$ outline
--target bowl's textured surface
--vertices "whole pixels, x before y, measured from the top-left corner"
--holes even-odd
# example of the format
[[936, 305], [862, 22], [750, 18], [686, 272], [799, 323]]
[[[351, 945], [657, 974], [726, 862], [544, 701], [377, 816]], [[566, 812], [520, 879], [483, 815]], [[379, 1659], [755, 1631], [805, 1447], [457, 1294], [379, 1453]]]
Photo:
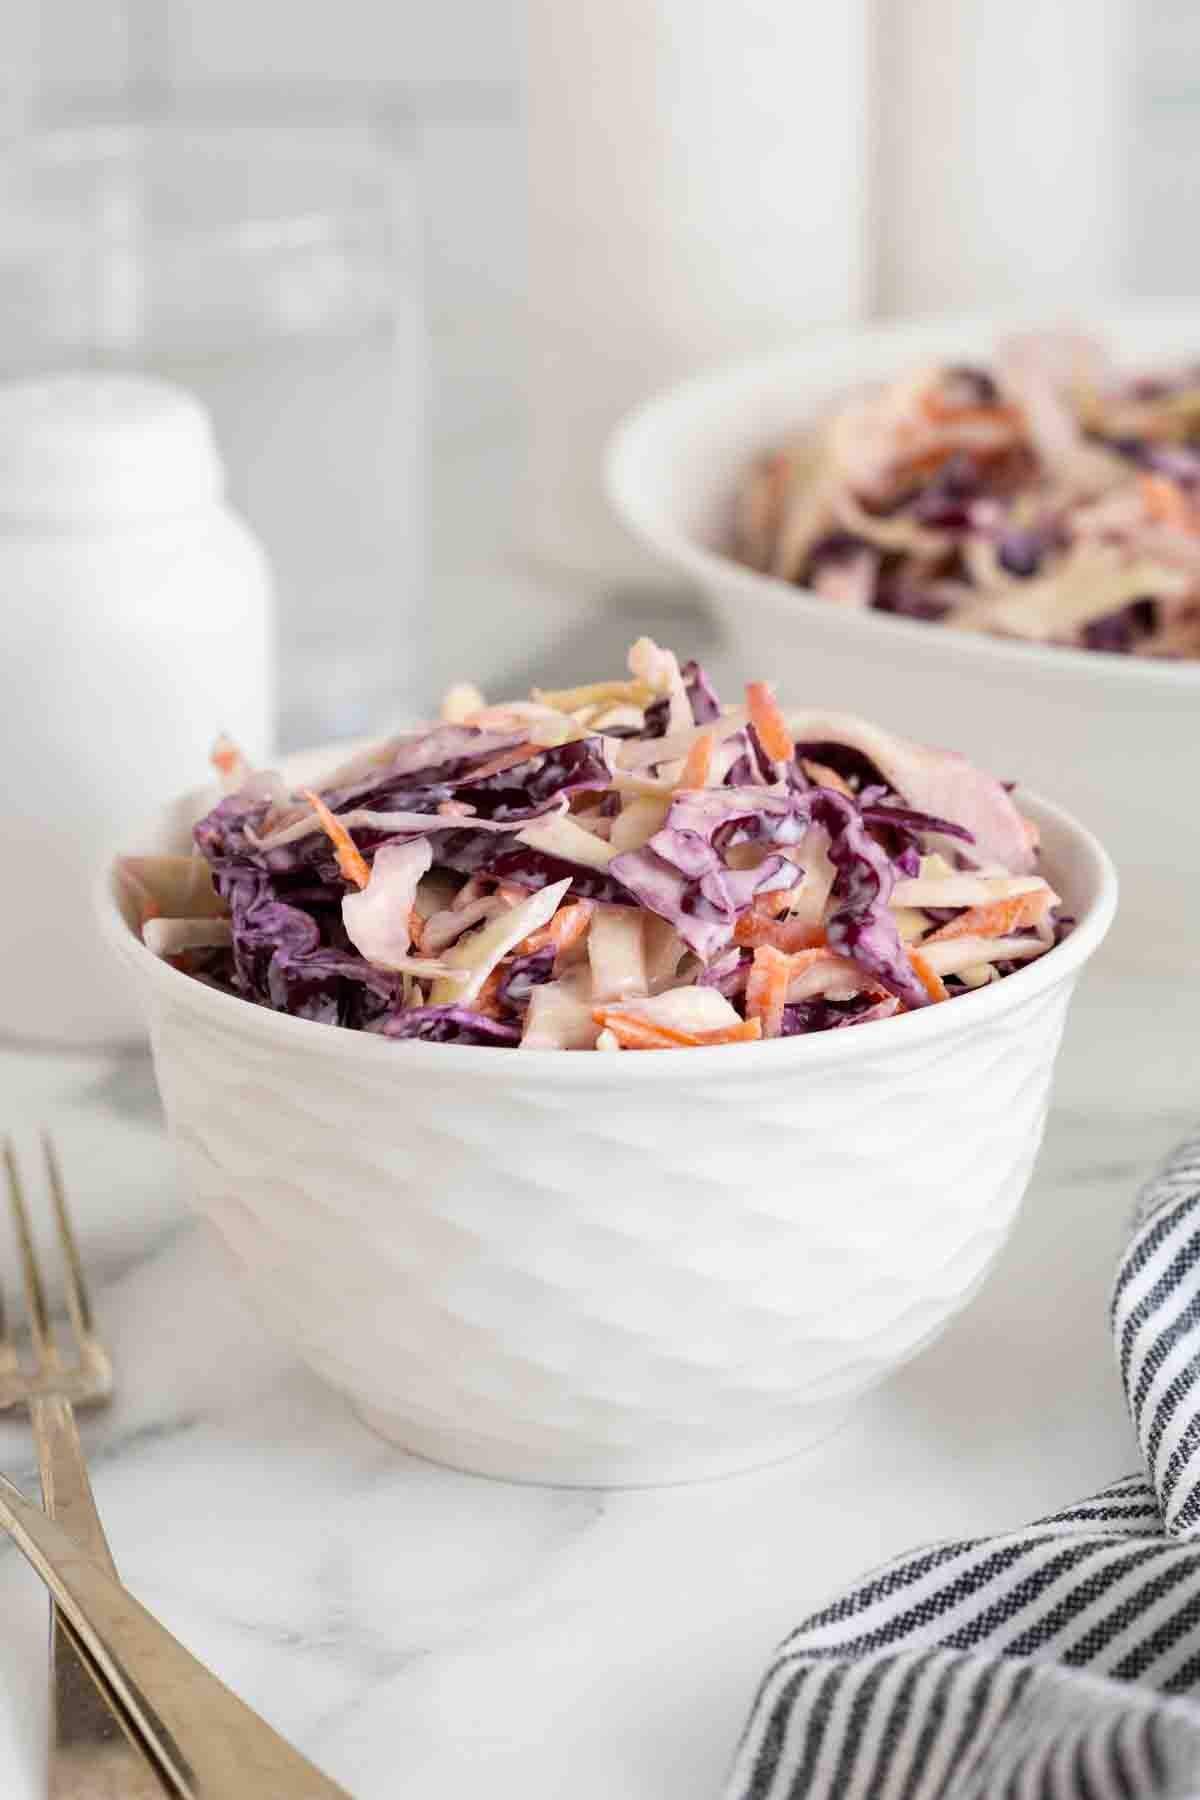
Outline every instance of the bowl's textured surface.
[[277, 1332], [392, 1437], [430, 1456], [501, 1475], [571, 1481], [631, 1481], [693, 1477], [776, 1457], [825, 1429], [850, 1399], [912, 1353], [966, 1301], [1012, 1221], [1038, 1145], [1069, 988], [1040, 993], [977, 1036], [925, 1042], [833, 1067], [757, 1067], [736, 1048], [720, 1052], [728, 1068], [692, 1080], [681, 1052], [678, 1084], [545, 1085], [520, 1054], [493, 1050], [494, 1078], [463, 1084], [444, 1079], [435, 1046], [397, 1068], [385, 1053], [370, 1069], [214, 1027], [182, 1006], [165, 1008], [154, 1029], [155, 1055], [195, 1198]]
[[967, 1300], [1012, 1223], [1041, 1137], [1055, 1053], [1074, 980], [1110, 919], [1116, 883], [1099, 847], [1060, 813], [1037, 806], [1049, 865], [1081, 927], [1060, 949], [994, 987], [906, 1018], [800, 1039], [649, 1055], [509, 1051], [395, 1042], [281, 1016], [198, 984], [150, 956], [107, 894], [102, 916], [147, 1008], [158, 1079], [195, 1198], [269, 1325], [385, 1435], [432, 1458], [493, 1475], [571, 1483], [638, 1483], [706, 1477], [778, 1458], [830, 1430], [853, 1399], [930, 1339]]

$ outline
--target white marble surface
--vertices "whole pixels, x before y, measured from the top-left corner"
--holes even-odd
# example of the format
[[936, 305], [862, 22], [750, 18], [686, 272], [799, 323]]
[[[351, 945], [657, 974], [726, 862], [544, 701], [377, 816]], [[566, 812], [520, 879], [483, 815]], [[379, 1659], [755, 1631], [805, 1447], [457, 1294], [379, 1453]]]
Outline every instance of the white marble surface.
[[[0, 1117], [27, 1147], [34, 1122], [52, 1122], [61, 1143], [100, 1314], [120, 1371], [117, 1404], [85, 1426], [99, 1501], [128, 1584], [181, 1638], [362, 1800], [456, 1800], [477, 1788], [523, 1800], [714, 1800], [758, 1674], [777, 1638], [850, 1575], [915, 1541], [1010, 1525], [1102, 1484], [1135, 1463], [1105, 1332], [1106, 1289], [1135, 1185], [1194, 1118], [1192, 1017], [1184, 990], [1099, 966], [1085, 981], [1070, 1024], [1048, 1138], [1015, 1236], [979, 1299], [937, 1345], [870, 1399], [840, 1438], [774, 1469], [705, 1486], [607, 1494], [500, 1485], [439, 1469], [377, 1444], [331, 1395], [271, 1344], [231, 1290], [215, 1251], [182, 1211], [145, 1061], [0, 1050]], [[0, 1550], [0, 1792], [9, 1800], [34, 1800], [43, 1793], [45, 1597], [26, 1567], [5, 1547]], [[26, 1426], [0, 1421], [0, 1466], [28, 1488], [35, 1483]], [[0, 1237], [0, 1269], [11, 1287], [12, 1255]]]

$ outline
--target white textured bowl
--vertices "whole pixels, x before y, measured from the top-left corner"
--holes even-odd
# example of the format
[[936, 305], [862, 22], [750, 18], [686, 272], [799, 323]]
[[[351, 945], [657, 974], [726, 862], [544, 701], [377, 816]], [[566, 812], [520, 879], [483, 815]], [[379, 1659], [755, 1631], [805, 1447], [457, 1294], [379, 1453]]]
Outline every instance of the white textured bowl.
[[[147, 1012], [158, 1081], [196, 1205], [215, 1229], [264, 1320], [384, 1436], [436, 1460], [496, 1476], [577, 1484], [654, 1483], [716, 1475], [780, 1458], [831, 1429], [855, 1398], [928, 1342], [969, 1299], [1010, 1228], [1040, 1141], [1055, 1056], [1073, 984], [1112, 920], [1117, 882], [1106, 855], [1086, 832], [1054, 807], [1024, 801], [1043, 831], [1047, 870], [1080, 923], [1064, 944], [1006, 980], [937, 1008], [852, 1030], [759, 1044], [648, 1054], [532, 1052], [395, 1042], [270, 1012], [191, 980], [145, 950], [107, 881], [99, 901], [103, 923]], [[212, 794], [186, 801], [144, 850], [180, 849]], [[294, 780], [329, 766], [324, 756], [287, 765]]]
[[[787, 439], [828, 399], [863, 381], [888, 378], [930, 358], [986, 359], [1003, 333], [1035, 321], [1009, 316], [908, 322], [830, 335], [783, 354], [717, 371], [667, 391], [632, 415], [615, 434], [608, 457], [609, 496], [626, 525], [665, 561], [704, 590], [736, 646], [739, 665], [756, 674], [791, 668], [794, 700], [862, 714], [920, 739], [962, 750], [983, 766], [1061, 799], [1103, 838], [1122, 875], [1122, 911], [1112, 950], [1127, 960], [1200, 959], [1200, 834], [1193, 815], [1200, 784], [1200, 663], [1172, 664], [1008, 641], [837, 606], [780, 580], [745, 568], [728, 555], [734, 493], [756, 454]], [[1200, 312], [1192, 304], [1126, 309], [1088, 322], [1124, 363], [1150, 365], [1200, 356]]]

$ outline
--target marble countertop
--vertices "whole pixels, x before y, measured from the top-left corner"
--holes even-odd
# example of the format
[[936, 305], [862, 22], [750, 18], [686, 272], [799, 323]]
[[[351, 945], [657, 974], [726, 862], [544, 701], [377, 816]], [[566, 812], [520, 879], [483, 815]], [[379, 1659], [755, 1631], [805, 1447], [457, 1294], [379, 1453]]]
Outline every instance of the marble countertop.
[[[114, 1349], [120, 1388], [114, 1407], [84, 1425], [99, 1502], [127, 1583], [186, 1643], [361, 1800], [459, 1800], [477, 1787], [527, 1800], [715, 1800], [759, 1672], [786, 1629], [851, 1575], [915, 1542], [1011, 1525], [1099, 1486], [1136, 1463], [1111, 1360], [1105, 1322], [1107, 1284], [1137, 1183], [1194, 1119], [1192, 1016], [1179, 983], [1136, 980], [1102, 962], [1085, 979], [1070, 1020], [1048, 1135], [1017, 1230], [979, 1298], [936, 1345], [867, 1400], [841, 1436], [778, 1467], [717, 1483], [654, 1491], [588, 1492], [504, 1485], [440, 1469], [375, 1442], [334, 1397], [276, 1347], [243, 1308], [210, 1241], [182, 1209], [147, 1061], [139, 1056], [45, 1054], [0, 1047], [0, 1114], [22, 1134], [49, 1121], [61, 1145], [100, 1318]], [[8, 1800], [40, 1800], [46, 1707], [44, 1593], [18, 1556], [0, 1547], [0, 1790]], [[0, 1467], [29, 1489], [36, 1485], [26, 1425], [11, 1417], [0, 1422]]]

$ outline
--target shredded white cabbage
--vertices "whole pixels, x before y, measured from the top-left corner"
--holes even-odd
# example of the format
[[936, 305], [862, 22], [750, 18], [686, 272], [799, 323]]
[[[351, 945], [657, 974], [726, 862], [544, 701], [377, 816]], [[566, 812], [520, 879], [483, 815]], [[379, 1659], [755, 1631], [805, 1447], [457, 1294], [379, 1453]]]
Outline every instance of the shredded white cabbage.
[[232, 925], [228, 919], [211, 917], [188, 919], [171, 919], [152, 917], [144, 922], [142, 929], [143, 942], [157, 955], [164, 958], [176, 956], [191, 950], [223, 947], [232, 943]]
[[[918, 907], [953, 908], [981, 905], [1034, 892], [1051, 892], [1048, 882], [1038, 876], [989, 878], [972, 874], [951, 872], [943, 876], [922, 876], [898, 880], [891, 896], [892, 907]], [[1058, 903], [1055, 894], [1051, 903]]]
[[617, 853], [613, 846], [586, 829], [574, 819], [565, 815], [523, 825], [518, 833], [518, 841], [546, 853], [587, 867], [603, 870]]
[[671, 798], [665, 795], [661, 797], [637, 797], [627, 804], [612, 823], [609, 841], [614, 851], [620, 853], [640, 848], [665, 825]]
[[787, 988], [787, 1003], [794, 1004], [820, 997], [829, 1000], [849, 1000], [866, 991], [874, 991], [875, 985], [864, 971], [848, 959], [828, 955], [815, 960], [806, 968], [791, 978]]
[[217, 918], [224, 914], [224, 906], [215, 889], [209, 865], [198, 855], [122, 857], [117, 864], [119, 882], [131, 899], [139, 922], [158, 915], [173, 919]]
[[487, 978], [503, 958], [526, 937], [549, 921], [569, 891], [571, 883], [569, 877], [544, 888], [510, 910], [488, 922], [474, 935], [460, 940], [446, 952], [444, 960], [453, 973], [434, 980], [430, 995], [431, 1005], [455, 1004], [466, 1005], [477, 996]]
[[979, 964], [1028, 959], [1043, 954], [1046, 945], [1036, 936], [1016, 936], [1004, 938], [988, 938], [963, 936], [924, 944], [921, 948], [921, 955], [933, 970], [941, 976], [959, 973]]
[[465, 723], [484, 711], [486, 704], [483, 694], [473, 683], [463, 682], [453, 685], [447, 692], [442, 702], [441, 717], [447, 723]]
[[645, 995], [649, 987], [643, 933], [643, 914], [636, 908], [611, 905], [598, 905], [591, 921], [588, 937], [588, 952], [591, 971], [593, 999], [598, 1002], [620, 1000], [632, 995]]
[[823, 921], [836, 875], [836, 870], [829, 856], [829, 835], [822, 826], [809, 826], [793, 858], [804, 872], [800, 880], [787, 893], [786, 917], [795, 922], [817, 928]]
[[600, 1027], [593, 1017], [594, 1004], [590, 981], [586, 973], [574, 973], [563, 978], [534, 988], [531, 994], [521, 1040], [521, 1049], [590, 1049], [596, 1045]]
[[618, 767], [627, 771], [635, 771], [682, 759], [699, 737], [710, 735], [719, 742], [744, 728], [749, 716], [746, 709], [739, 707], [728, 711], [722, 718], [656, 739], [627, 739], [620, 742], [618, 752]]
[[432, 914], [425, 920], [422, 930], [422, 945], [428, 953], [435, 955], [446, 948], [469, 930], [483, 921], [512, 910], [496, 895], [482, 896], [463, 907], [450, 907]]
[[342, 900], [342, 916], [348, 939], [371, 965], [395, 972], [420, 973], [412, 968], [409, 954], [412, 942], [411, 917], [415, 904], [418, 884], [432, 864], [432, 847], [427, 837], [380, 847], [374, 858], [367, 887], [347, 894]]
[[622, 1003], [622, 1008], [637, 1018], [684, 1033], [701, 1033], [738, 1025], [741, 1017], [732, 1005], [717, 989], [710, 987], [688, 986], [642, 999], [632, 999]]
[[1174, 599], [1188, 593], [1193, 583], [1184, 571], [1167, 567], [1109, 545], [1083, 542], [1048, 576], [1006, 586], [998, 597], [982, 598], [957, 612], [948, 623], [965, 629], [990, 631], [1046, 641], [1058, 636], [1075, 634], [1090, 622], [1116, 612], [1148, 593]]

